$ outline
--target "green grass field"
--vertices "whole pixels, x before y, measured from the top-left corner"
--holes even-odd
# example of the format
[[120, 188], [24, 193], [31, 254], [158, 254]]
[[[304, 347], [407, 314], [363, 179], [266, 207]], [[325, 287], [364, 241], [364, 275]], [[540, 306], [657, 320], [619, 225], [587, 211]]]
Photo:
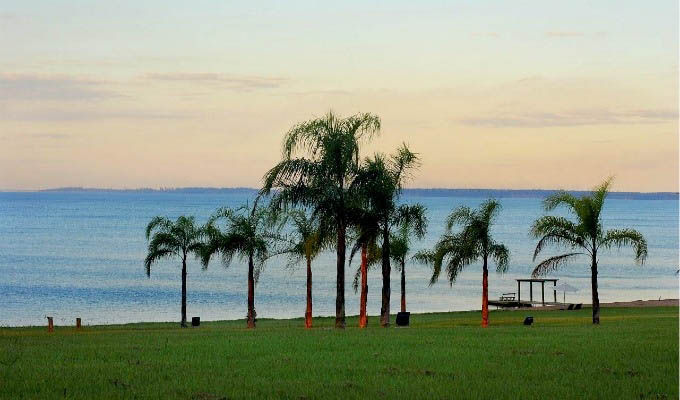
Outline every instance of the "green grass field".
[[[424, 314], [413, 315], [411, 328], [379, 328], [377, 318], [370, 319], [368, 330], [355, 329], [356, 318], [348, 318], [349, 328], [343, 331], [332, 329], [333, 318], [317, 318], [314, 330], [304, 330], [302, 320], [259, 320], [257, 330], [246, 330], [244, 321], [206, 322], [199, 328], [180, 329], [175, 323], [151, 323], [111, 326], [84, 327], [79, 333], [71, 327], [57, 327], [56, 332], [48, 335], [45, 328], [0, 328], [0, 398], [162, 398], [207, 399], [261, 397], [294, 398], [487, 398], [491, 399], [544, 398], [678, 399], [678, 310], [677, 306], [652, 308], [602, 309], [602, 326], [591, 326], [589, 309], [578, 311], [495, 311], [491, 313], [491, 325], [487, 330], [479, 327], [479, 312]], [[525, 315], [533, 315], [537, 321], [531, 328], [520, 324]]]

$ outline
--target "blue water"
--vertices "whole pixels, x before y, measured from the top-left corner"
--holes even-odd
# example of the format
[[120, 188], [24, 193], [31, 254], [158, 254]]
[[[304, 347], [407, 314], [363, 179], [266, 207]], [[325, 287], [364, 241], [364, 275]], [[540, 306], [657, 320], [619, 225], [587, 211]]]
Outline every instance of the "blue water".
[[[144, 228], [152, 216], [163, 215], [174, 218], [181, 214], [194, 215], [203, 222], [218, 207], [239, 205], [252, 198], [252, 192], [221, 191], [210, 193], [160, 192], [68, 192], [0, 193], [0, 294], [3, 306], [0, 310], [0, 326], [42, 325], [46, 315], [54, 316], [56, 324], [72, 324], [77, 315], [87, 324], [118, 323], [145, 321], [175, 321], [179, 319], [180, 289], [179, 262], [169, 261], [155, 265], [150, 278], [146, 277], [143, 265], [146, 247]], [[609, 198], [603, 213], [604, 228], [627, 227], [639, 229], [649, 241], [649, 256], [644, 266], [634, 265], [632, 249], [606, 251], [600, 257], [600, 295], [603, 302], [678, 297], [678, 200], [629, 200]], [[216, 262], [203, 272], [198, 262], [192, 260], [189, 265], [188, 284], [188, 315], [210, 320], [243, 318], [246, 314], [246, 265], [236, 259], [227, 270]], [[535, 242], [528, 234], [529, 225], [541, 213], [541, 198], [501, 198], [503, 208], [493, 233], [497, 240], [506, 244], [511, 252], [510, 271], [504, 275], [490, 274], [490, 297], [496, 299], [502, 292], [516, 292], [516, 278], [529, 276], [533, 265], [531, 259]], [[419, 312], [479, 309], [481, 294], [481, 266], [471, 265], [452, 287], [443, 279], [431, 287], [427, 286], [431, 271], [426, 267], [411, 263], [407, 264], [407, 303], [410, 311]], [[256, 308], [259, 317], [302, 317], [305, 305], [305, 268], [285, 269], [283, 260], [273, 259], [267, 265], [256, 288]], [[443, 220], [452, 208], [461, 205], [477, 206], [484, 198], [407, 195], [402, 198], [407, 202], [420, 202], [427, 206], [430, 225], [427, 237], [414, 245], [415, 250], [430, 247], [443, 231]], [[314, 315], [335, 315], [335, 267], [334, 254], [321, 255], [314, 263]], [[584, 258], [551, 275], [581, 290], [567, 294], [567, 301], [590, 303], [589, 262]], [[369, 273], [368, 313], [372, 315], [380, 313], [380, 273], [376, 270]], [[351, 290], [355, 264], [347, 270], [347, 314], [358, 314], [358, 295]], [[399, 275], [393, 271], [392, 310], [399, 308]], [[535, 287], [534, 299], [540, 299], [540, 287]], [[523, 299], [529, 287], [523, 287]]]

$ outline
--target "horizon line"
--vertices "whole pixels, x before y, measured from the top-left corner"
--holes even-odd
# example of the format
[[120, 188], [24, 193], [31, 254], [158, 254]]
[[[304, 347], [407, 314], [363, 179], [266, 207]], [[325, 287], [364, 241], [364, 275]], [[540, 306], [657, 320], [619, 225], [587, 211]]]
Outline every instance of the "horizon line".
[[[91, 191], [106, 191], [110, 192], [139, 191], [155, 191], [159, 192], [168, 191], [197, 190], [249, 190], [256, 191], [260, 190], [259, 188], [244, 186], [219, 187], [213, 186], [195, 186], [161, 187], [113, 188], [95, 187], [69, 186], [38, 189], [8, 189], [0, 188], [0, 192], [6, 193], [10, 192], [21, 193], [44, 192]], [[452, 191], [456, 190], [461, 191], [499, 191], [518, 192], [559, 191], [561, 190], [569, 192], [589, 192], [594, 189], [534, 188], [522, 188], [518, 189], [504, 188], [461, 187], [407, 187], [402, 190], [424, 190]], [[610, 193], [635, 194], [680, 194], [678, 191], [610, 191]]]

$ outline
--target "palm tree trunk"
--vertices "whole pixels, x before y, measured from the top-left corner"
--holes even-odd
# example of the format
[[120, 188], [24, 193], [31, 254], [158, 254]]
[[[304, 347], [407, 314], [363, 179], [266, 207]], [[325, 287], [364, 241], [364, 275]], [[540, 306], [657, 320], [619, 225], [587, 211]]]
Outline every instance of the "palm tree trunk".
[[488, 272], [487, 255], [484, 255], [483, 270], [483, 279], [482, 286], [483, 284], [482, 303], [482, 327], [488, 327]]
[[390, 284], [390, 275], [391, 271], [389, 245], [390, 247], [389, 238], [389, 228], [387, 223], [385, 223], [383, 229], [382, 263], [382, 276], [383, 280], [382, 291], [381, 324], [381, 326], [386, 327], [390, 326], [390, 295], [391, 291]]
[[307, 293], [306, 300], [305, 325], [306, 328], [312, 328], [312, 278], [311, 261], [311, 257], [308, 255], [306, 256], [307, 266], [306, 295]]
[[401, 262], [401, 312], [406, 312], [406, 288], [405, 269], [405, 262], [403, 259]]
[[346, 228], [344, 219], [341, 219], [338, 224], [337, 241], [337, 268], [336, 291], [336, 316], [335, 327], [344, 329], [346, 324], [345, 321], [345, 269], [346, 237]]
[[592, 255], [591, 274], [592, 296], [592, 316], [593, 324], [600, 324], [600, 309], [598, 289], [598, 283], [597, 278], [598, 274], [597, 265], [597, 256], [594, 250]]
[[247, 299], [248, 305], [247, 324], [247, 328], [255, 328], [255, 320], [254, 297], [254, 268], [253, 255], [250, 253], [248, 263], [248, 295]]
[[361, 247], [361, 285], [360, 306], [359, 327], [364, 329], [367, 325], [367, 315], [366, 311], [367, 295], [367, 246], [364, 242]]
[[182, 282], [181, 305], [181, 327], [187, 327], [186, 309], [187, 295], [186, 283], [187, 279], [186, 254], [183, 256], [182, 263]]

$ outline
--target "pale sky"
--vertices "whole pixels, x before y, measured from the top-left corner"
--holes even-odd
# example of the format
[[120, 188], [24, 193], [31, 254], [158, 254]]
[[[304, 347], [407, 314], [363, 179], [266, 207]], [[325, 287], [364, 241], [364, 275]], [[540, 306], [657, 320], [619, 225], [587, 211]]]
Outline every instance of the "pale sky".
[[462, 1], [302, 2], [152, 1], [54, 1], [0, 0], [0, 189], [28, 190], [67, 186], [118, 188], [206, 186], [260, 186], [262, 175], [281, 158], [281, 138], [293, 124], [333, 110], [343, 115], [369, 111], [382, 117], [382, 134], [365, 151], [390, 151], [406, 141], [424, 160], [409, 187], [588, 189], [610, 175], [616, 175], [615, 191], [678, 191], [678, 1], [518, 1], [496, 2]]

